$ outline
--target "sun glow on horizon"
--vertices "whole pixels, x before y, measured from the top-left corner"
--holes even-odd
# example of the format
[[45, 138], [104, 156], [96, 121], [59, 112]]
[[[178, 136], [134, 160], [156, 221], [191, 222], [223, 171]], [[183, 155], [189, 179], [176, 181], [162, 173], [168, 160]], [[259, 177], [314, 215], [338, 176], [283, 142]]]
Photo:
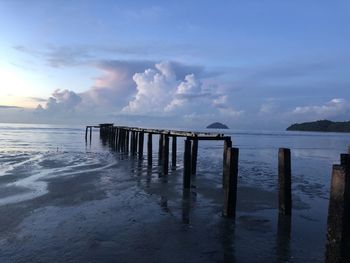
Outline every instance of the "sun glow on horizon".
[[40, 99], [34, 97], [41, 93], [37, 87], [38, 87], [33, 78], [26, 73], [11, 66], [0, 63], [0, 105], [5, 106], [14, 106], [28, 108], [35, 108], [39, 103]]

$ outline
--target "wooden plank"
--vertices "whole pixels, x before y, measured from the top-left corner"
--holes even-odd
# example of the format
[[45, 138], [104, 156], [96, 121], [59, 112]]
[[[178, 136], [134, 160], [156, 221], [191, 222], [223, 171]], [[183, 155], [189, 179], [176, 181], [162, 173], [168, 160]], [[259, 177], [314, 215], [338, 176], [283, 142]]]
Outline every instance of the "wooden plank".
[[225, 217], [229, 217], [234, 218], [236, 214], [236, 210], [237, 188], [238, 168], [238, 164], [239, 148], [234, 148], [228, 147], [226, 155], [226, 167], [224, 178], [225, 178], [224, 197], [224, 201], [223, 214]]
[[284, 215], [291, 215], [292, 211], [292, 205], [291, 182], [291, 154], [290, 149], [285, 148], [281, 148], [279, 149], [278, 158], [278, 171], [279, 193], [279, 213], [283, 214]]

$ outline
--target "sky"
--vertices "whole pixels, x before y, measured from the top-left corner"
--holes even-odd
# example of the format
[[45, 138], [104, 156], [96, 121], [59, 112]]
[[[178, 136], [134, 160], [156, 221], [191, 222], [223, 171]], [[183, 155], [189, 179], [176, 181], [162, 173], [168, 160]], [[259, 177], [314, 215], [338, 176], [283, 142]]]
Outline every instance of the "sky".
[[350, 1], [296, 0], [168, 1], [123, 1], [5, 0], [0, 0], [0, 122], [71, 124], [96, 124], [104, 122], [145, 127], [161, 127], [202, 128], [215, 121], [223, 122], [233, 129], [283, 130], [292, 123], [325, 119], [340, 121], [350, 120]]

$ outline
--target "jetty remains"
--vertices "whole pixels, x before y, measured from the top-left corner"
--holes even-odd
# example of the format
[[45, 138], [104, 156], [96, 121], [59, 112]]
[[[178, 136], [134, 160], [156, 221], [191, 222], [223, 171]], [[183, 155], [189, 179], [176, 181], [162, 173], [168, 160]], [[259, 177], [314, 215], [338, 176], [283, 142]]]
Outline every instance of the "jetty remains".
[[[103, 144], [108, 144], [117, 151], [129, 154], [139, 158], [143, 158], [145, 137], [147, 137], [147, 154], [148, 164], [152, 165], [153, 135], [158, 136], [158, 164], [162, 166], [163, 175], [168, 175], [169, 167], [169, 146], [171, 138], [171, 165], [172, 169], [176, 169], [177, 155], [177, 137], [184, 138], [183, 171], [183, 184], [184, 190], [190, 190], [192, 176], [196, 174], [198, 147], [198, 143], [203, 140], [214, 141], [223, 141], [223, 170], [222, 179], [224, 199], [222, 215], [226, 217], [235, 218], [236, 214], [237, 187], [238, 169], [239, 149], [232, 146], [232, 137], [219, 133], [181, 131], [177, 130], [155, 129], [121, 126], [116, 126], [111, 123], [106, 123], [95, 126], [86, 126], [85, 135], [85, 141], [91, 143], [93, 127], [99, 129], [100, 137]], [[327, 237], [325, 253], [325, 262], [349, 262], [350, 258], [350, 229], [349, 225], [350, 217], [350, 146], [347, 154], [340, 154], [340, 164], [333, 166], [332, 172], [328, 213], [327, 232]], [[291, 230], [292, 200], [292, 190], [291, 153], [290, 149], [284, 148], [280, 148], [278, 152], [278, 220], [279, 229], [278, 235], [290, 236]]]
[[126, 153], [139, 158], [143, 158], [144, 152], [144, 141], [147, 136], [147, 155], [148, 163], [152, 164], [153, 140], [153, 135], [159, 136], [158, 145], [158, 164], [162, 166], [162, 171], [165, 176], [169, 171], [169, 167], [170, 139], [171, 141], [171, 168], [176, 170], [177, 156], [177, 137], [184, 138], [183, 171], [183, 185], [184, 189], [191, 189], [191, 177], [196, 174], [198, 147], [199, 141], [207, 140], [208, 141], [224, 141], [223, 154], [223, 188], [224, 196], [223, 215], [227, 217], [235, 217], [237, 189], [238, 163], [238, 148], [232, 148], [232, 142], [231, 137], [220, 133], [202, 132], [195, 132], [175, 130], [155, 129], [121, 126], [116, 126], [111, 123], [106, 123], [96, 126], [86, 126], [85, 135], [85, 141], [92, 140], [92, 128], [99, 128], [101, 141], [105, 144], [109, 143], [110, 146], [117, 151]]

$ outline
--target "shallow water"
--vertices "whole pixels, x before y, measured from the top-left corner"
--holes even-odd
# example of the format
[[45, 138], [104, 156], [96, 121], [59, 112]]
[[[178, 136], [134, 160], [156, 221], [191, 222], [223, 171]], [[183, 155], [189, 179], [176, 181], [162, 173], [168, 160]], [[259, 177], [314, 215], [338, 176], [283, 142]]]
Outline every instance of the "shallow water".
[[[113, 151], [101, 143], [97, 130], [93, 135], [92, 143], [84, 144], [84, 127], [72, 127], [45, 125], [0, 124], [0, 262], [191, 262], [195, 261], [208, 262], [282, 262], [323, 262], [331, 165], [339, 162], [339, 154], [347, 151], [350, 140], [350, 134], [278, 132], [224, 131], [232, 137], [234, 146], [240, 148], [237, 211], [236, 222], [221, 217], [222, 203], [222, 142], [200, 142], [199, 147], [197, 174], [190, 192], [182, 190], [182, 167], [183, 141], [179, 139], [177, 169], [170, 172], [168, 176], [163, 176], [157, 164], [157, 139], [154, 138], [153, 165], [149, 166], [146, 158], [140, 159]], [[292, 148], [293, 219], [278, 217], [277, 204], [277, 155], [279, 147]]]

